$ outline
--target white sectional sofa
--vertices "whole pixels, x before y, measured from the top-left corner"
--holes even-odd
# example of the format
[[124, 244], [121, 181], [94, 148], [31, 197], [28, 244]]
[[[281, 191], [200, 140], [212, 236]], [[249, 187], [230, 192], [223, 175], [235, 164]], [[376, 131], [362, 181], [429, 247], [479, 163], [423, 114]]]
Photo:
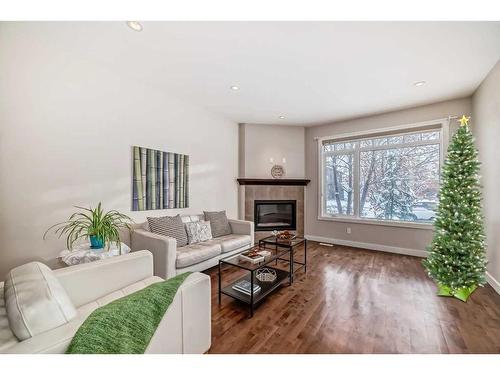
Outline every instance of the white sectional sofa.
[[[154, 259], [154, 275], [168, 279], [180, 273], [188, 271], [203, 271], [218, 264], [220, 258], [226, 257], [244, 250], [254, 245], [254, 223], [249, 221], [235, 220], [229, 220], [231, 234], [210, 240], [181, 247], [177, 247], [177, 243], [174, 238], [155, 234], [149, 231], [149, 227], [147, 223], [137, 224], [133, 226], [130, 236], [131, 247], [132, 251], [147, 249], [153, 253]], [[204, 215], [186, 215], [181, 217], [184, 222], [204, 220]]]
[[[23, 280], [18, 280], [18, 286], [9, 291], [4, 299], [4, 282], [0, 283], [0, 353], [64, 353], [78, 328], [95, 309], [123, 296], [130, 294], [162, 279], [153, 275], [153, 255], [148, 251], [139, 251], [120, 256], [52, 271], [46, 270], [58, 280], [58, 285], [62, 285], [72, 304], [71, 309], [76, 309], [76, 316], [66, 323], [40, 333], [33, 333], [41, 330], [42, 320], [55, 319], [38, 304], [35, 309], [29, 305], [31, 299], [36, 299], [33, 295], [34, 288], [23, 290]], [[146, 353], [204, 353], [211, 347], [211, 318], [210, 277], [200, 273], [193, 273], [184, 281], [160, 323], [146, 350]], [[31, 322], [9, 321], [12, 311], [7, 315], [9, 309], [24, 308], [31, 317]], [[27, 326], [30, 337], [23, 340], [18, 339], [11, 328], [10, 324]], [[26, 267], [20, 279], [28, 280], [33, 278], [30, 274], [30, 268]], [[49, 293], [45, 299], [52, 304], [57, 296]]]

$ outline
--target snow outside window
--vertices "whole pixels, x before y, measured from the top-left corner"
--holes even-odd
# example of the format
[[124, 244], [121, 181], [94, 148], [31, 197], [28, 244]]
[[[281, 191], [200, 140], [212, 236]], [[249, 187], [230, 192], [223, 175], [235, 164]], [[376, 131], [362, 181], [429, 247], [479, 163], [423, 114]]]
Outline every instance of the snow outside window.
[[321, 148], [322, 164], [321, 168], [323, 185], [321, 193], [323, 217], [346, 217], [381, 220], [430, 223], [434, 220], [438, 199], [440, 167], [441, 137], [440, 128], [416, 132], [408, 132], [379, 137], [370, 137], [345, 141], [323, 140]]

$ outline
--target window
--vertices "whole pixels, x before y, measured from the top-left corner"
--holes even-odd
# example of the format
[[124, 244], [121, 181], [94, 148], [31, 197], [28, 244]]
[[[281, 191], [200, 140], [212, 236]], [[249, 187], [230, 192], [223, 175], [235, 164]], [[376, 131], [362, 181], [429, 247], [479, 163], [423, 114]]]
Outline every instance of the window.
[[441, 127], [415, 131], [410, 129], [381, 136], [371, 136], [336, 139], [324, 139], [320, 141], [321, 198], [320, 217], [325, 218], [344, 218], [421, 223], [430, 223], [434, 220], [438, 198], [441, 152]]

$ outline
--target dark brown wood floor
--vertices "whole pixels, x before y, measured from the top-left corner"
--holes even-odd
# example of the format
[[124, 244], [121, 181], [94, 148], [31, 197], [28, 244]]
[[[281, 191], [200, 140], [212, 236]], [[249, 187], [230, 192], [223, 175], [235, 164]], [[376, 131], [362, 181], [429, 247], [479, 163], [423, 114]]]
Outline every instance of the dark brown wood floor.
[[[425, 274], [420, 258], [338, 246], [331, 248], [309, 241], [307, 275], [300, 270], [292, 286], [285, 285], [269, 296], [256, 310], [253, 318], [248, 319], [248, 307], [224, 295], [220, 306], [217, 299], [217, 267], [206, 272], [212, 278], [212, 345], [209, 353], [500, 353], [500, 297], [489, 285], [478, 289], [466, 303], [454, 299], [435, 296], [436, 288]], [[223, 281], [228, 282], [242, 275], [242, 271], [226, 266], [223, 272]]]

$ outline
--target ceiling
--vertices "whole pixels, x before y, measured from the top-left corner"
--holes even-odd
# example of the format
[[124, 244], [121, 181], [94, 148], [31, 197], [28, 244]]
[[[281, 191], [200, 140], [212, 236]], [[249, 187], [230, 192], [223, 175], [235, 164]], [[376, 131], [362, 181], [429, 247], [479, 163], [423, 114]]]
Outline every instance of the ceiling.
[[[132, 31], [124, 22], [59, 22], [55, 23], [30, 23], [29, 30], [48, 37], [45, 41], [65, 50], [66, 57], [72, 51], [84, 54], [86, 59], [108, 67], [118, 74], [134, 78], [239, 123], [306, 125], [320, 124], [471, 95], [500, 57], [500, 22], [143, 22], [143, 32]], [[425, 85], [416, 88], [415, 81], [426, 81]], [[232, 84], [241, 87], [238, 91], [230, 90]]]

